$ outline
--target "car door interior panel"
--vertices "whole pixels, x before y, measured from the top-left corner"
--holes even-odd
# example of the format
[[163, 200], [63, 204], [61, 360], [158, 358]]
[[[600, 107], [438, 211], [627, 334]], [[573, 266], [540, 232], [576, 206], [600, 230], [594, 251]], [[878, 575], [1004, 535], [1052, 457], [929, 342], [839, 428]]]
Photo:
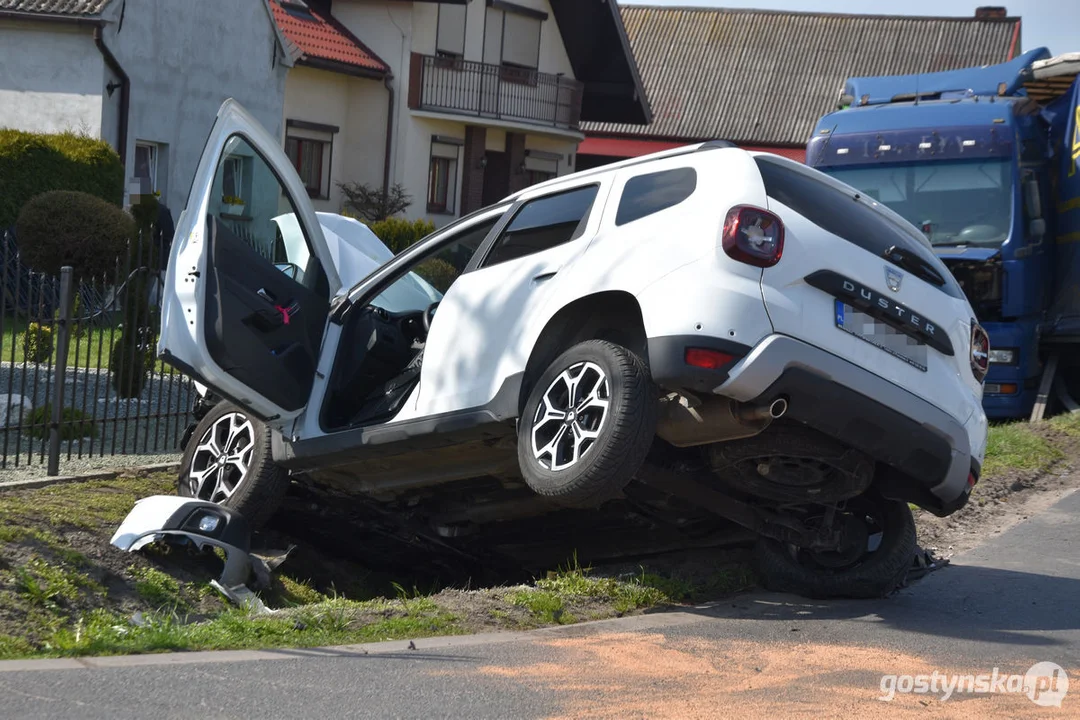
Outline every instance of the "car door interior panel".
[[210, 215], [208, 232], [209, 256], [205, 312], [207, 348], [211, 357], [226, 372], [286, 411], [300, 409], [306, 404], [312, 387], [329, 305], [325, 295], [296, 281], [239, 237], [219, 218]]

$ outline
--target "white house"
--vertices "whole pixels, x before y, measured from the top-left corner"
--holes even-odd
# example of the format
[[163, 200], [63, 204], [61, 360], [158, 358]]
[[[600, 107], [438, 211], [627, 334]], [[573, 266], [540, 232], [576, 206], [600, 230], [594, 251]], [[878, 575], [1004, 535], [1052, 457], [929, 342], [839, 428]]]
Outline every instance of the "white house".
[[[339, 211], [343, 203], [339, 183], [356, 182], [382, 188], [401, 183], [414, 200], [406, 215], [430, 218], [440, 225], [537, 181], [574, 171], [581, 122], [648, 123], [652, 118], [617, 6], [607, 0], [0, 0], [0, 126], [47, 132], [74, 130], [100, 137], [114, 145], [123, 159], [130, 188], [141, 183], [159, 191], [175, 215], [183, 206], [211, 122], [223, 99], [234, 97], [282, 140], [318, 210]], [[244, 159], [237, 157], [221, 194], [245, 199]]]
[[141, 180], [158, 192], [176, 215], [183, 206], [208, 130], [220, 104], [229, 96], [237, 98], [271, 130], [280, 131], [286, 74], [291, 59], [265, 0], [0, 0], [0, 126], [43, 132], [76, 131], [103, 138], [116, 148], [124, 163], [129, 187]]
[[599, 0], [456, 0], [404, 2], [397, 0], [268, 0], [296, 60], [286, 79], [284, 122], [287, 148], [319, 209], [337, 211], [342, 205], [338, 182], [359, 182], [380, 188], [400, 182], [414, 199], [407, 216], [430, 218], [440, 225], [533, 183], [573, 171], [582, 121], [646, 123], [652, 119], [616, 4]]

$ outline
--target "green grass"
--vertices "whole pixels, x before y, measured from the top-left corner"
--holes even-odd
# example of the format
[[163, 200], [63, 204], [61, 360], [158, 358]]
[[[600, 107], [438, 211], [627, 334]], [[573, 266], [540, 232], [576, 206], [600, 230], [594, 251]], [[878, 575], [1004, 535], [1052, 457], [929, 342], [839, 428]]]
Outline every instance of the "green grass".
[[28, 531], [34, 521], [43, 521], [51, 527], [69, 526], [83, 529], [115, 528], [128, 514], [137, 500], [151, 495], [175, 493], [175, 477], [158, 475], [144, 478], [125, 478], [58, 485], [40, 489], [30, 493], [0, 493], [0, 539]]
[[[78, 338], [72, 337], [69, 343], [67, 366], [83, 368], [109, 368], [113, 346], [121, 335], [120, 327], [83, 327]], [[5, 317], [3, 331], [0, 335], [0, 361], [22, 364], [25, 359], [23, 339], [28, 323], [25, 319]], [[171, 367], [157, 360], [154, 372], [179, 373]], [[54, 366], [57, 362], [56, 339], [54, 334], [54, 347], [51, 361]]]
[[1043, 471], [1065, 456], [1063, 452], [1035, 433], [1027, 423], [1021, 422], [990, 426], [983, 474], [994, 475], [1010, 470]]
[[398, 602], [385, 600], [358, 602], [338, 598], [268, 615], [254, 614], [240, 608], [229, 608], [207, 620], [195, 621], [178, 608], [142, 613], [138, 620], [104, 609], [96, 609], [80, 617], [76, 621], [45, 632], [37, 647], [17, 637], [0, 635], [0, 658], [35, 656], [54, 657], [92, 655], [107, 655], [180, 651], [326, 646], [465, 633], [455, 616], [442, 610], [433, 602]]
[[1050, 425], [1056, 429], [1074, 437], [1080, 437], [1080, 413], [1066, 413], [1052, 418], [1048, 421]]

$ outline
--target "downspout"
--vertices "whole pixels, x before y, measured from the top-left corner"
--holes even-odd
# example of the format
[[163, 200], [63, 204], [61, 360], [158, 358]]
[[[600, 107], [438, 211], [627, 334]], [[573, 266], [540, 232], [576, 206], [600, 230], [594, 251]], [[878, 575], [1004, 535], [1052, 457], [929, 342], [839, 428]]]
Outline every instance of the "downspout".
[[114, 74], [120, 78], [120, 107], [117, 132], [117, 148], [121, 163], [125, 168], [126, 175], [126, 157], [130, 92], [130, 79], [108, 47], [104, 44], [102, 25], [95, 26], [93, 35], [95, 43], [101, 54], [106, 64]]
[[388, 92], [388, 107], [386, 127], [383, 190], [385, 195], [389, 193], [390, 186], [392, 159], [392, 146], [394, 134], [394, 120], [395, 98], [396, 94], [393, 85], [393, 75], [388, 73], [384, 79], [384, 84]]

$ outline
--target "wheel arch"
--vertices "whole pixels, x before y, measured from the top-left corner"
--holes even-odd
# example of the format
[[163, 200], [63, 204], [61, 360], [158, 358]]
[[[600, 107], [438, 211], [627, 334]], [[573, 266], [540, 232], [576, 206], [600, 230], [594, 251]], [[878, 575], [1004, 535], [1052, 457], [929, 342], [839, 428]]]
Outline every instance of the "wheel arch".
[[523, 374], [517, 405], [519, 413], [524, 407], [536, 379], [562, 351], [580, 342], [597, 339], [610, 341], [626, 347], [640, 357], [648, 368], [648, 343], [641, 306], [635, 296], [623, 290], [608, 290], [579, 297], [560, 309], [550, 318], [534, 343]]

